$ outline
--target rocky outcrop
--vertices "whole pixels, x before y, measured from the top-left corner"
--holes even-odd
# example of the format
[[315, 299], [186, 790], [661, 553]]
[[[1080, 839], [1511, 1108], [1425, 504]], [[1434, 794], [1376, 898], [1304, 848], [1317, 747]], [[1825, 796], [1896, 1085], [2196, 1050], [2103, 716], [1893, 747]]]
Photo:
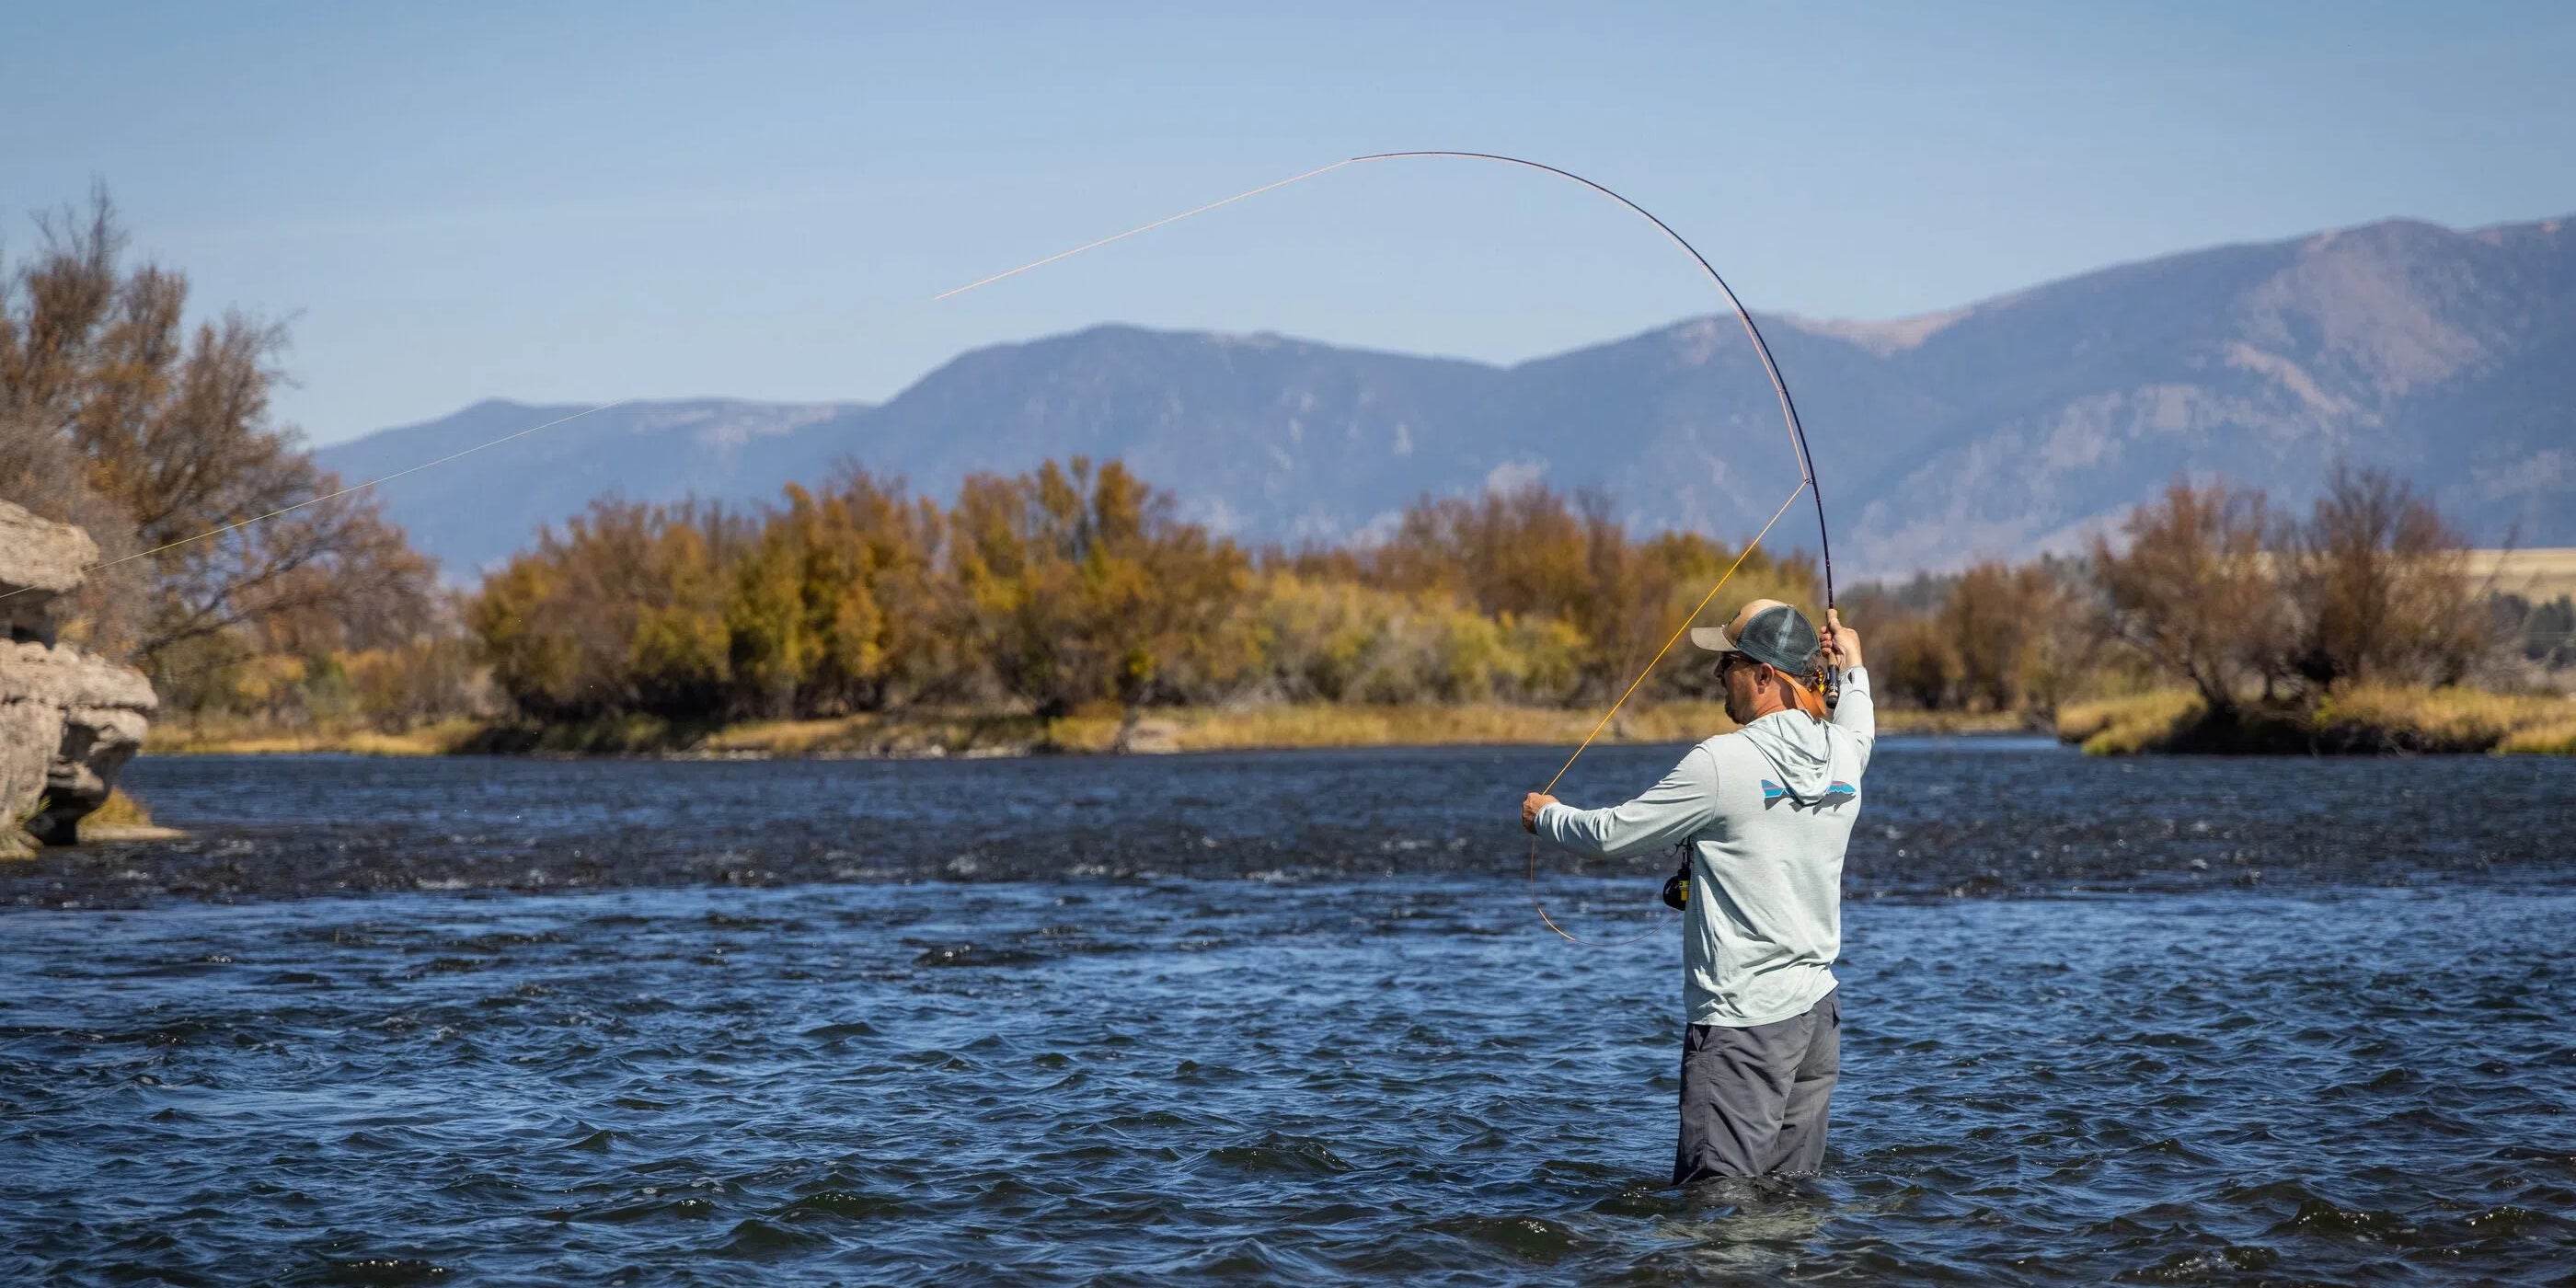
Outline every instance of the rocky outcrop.
[[47, 645], [55, 643], [51, 607], [56, 598], [78, 588], [99, 557], [98, 548], [81, 529], [44, 520], [11, 503], [0, 502], [0, 597], [0, 618], [10, 642], [34, 640]]
[[140, 747], [156, 698], [143, 673], [58, 642], [52, 608], [60, 597], [78, 588], [98, 556], [97, 546], [78, 528], [43, 520], [14, 505], [0, 501], [0, 620], [5, 620], [9, 639], [0, 645], [0, 852], [25, 843], [19, 831], [48, 844], [76, 842], [79, 821], [106, 801], [119, 771]]

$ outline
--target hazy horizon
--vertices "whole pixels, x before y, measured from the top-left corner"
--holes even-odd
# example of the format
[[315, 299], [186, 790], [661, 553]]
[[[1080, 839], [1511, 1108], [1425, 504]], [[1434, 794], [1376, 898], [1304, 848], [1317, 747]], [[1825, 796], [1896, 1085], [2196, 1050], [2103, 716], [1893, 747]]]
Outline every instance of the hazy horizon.
[[[1403, 349], [1346, 342], [1335, 337], [1265, 330], [1247, 331], [1156, 325], [1111, 317], [1078, 324], [1063, 331], [989, 341], [939, 358], [878, 396], [828, 395], [790, 398], [723, 390], [678, 391], [646, 397], [520, 397], [507, 392], [484, 393], [458, 405], [406, 420], [356, 431], [331, 442], [348, 442], [368, 435], [438, 423], [457, 412], [490, 401], [537, 408], [595, 407], [615, 403], [638, 405], [715, 402], [803, 405], [878, 406], [961, 356], [985, 348], [1029, 342], [1101, 329], [1124, 328], [1174, 334], [1202, 333], [1247, 338], [1267, 338], [1350, 351], [1472, 363], [1502, 369], [1619, 343], [1713, 317], [1734, 324], [1720, 301], [1711, 300], [1718, 308], [1686, 313], [1624, 331], [1574, 341], [1565, 347], [1502, 359], [1433, 350]], [[1834, 335], [1838, 328], [1857, 329], [1891, 327], [1959, 315], [2060, 282], [2195, 253], [2263, 242], [2240, 242], [2193, 248], [2100, 266], [2054, 279], [2009, 287], [1976, 299], [1893, 318], [1816, 317], [1789, 310], [1753, 308], [1760, 321]], [[2456, 233], [2473, 234], [2491, 228], [2576, 219], [2576, 210], [2565, 213], [2461, 227], [2443, 226]], [[2404, 215], [2342, 228], [2316, 230], [2270, 241], [2293, 240], [2382, 223], [2411, 221]]]

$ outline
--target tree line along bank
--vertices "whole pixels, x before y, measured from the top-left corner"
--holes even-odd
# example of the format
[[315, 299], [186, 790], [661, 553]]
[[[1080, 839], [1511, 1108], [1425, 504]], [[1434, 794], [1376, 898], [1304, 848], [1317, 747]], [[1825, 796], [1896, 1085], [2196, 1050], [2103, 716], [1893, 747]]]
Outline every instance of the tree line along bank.
[[[943, 501], [854, 467], [760, 507], [598, 501], [466, 592], [448, 591], [364, 491], [113, 567], [83, 591], [66, 633], [151, 674], [167, 714], [198, 727], [401, 730], [453, 718], [556, 725], [639, 716], [685, 725], [918, 710], [1060, 713], [1271, 704], [1592, 706], [1615, 696], [1739, 551], [1697, 533], [1628, 533], [1605, 496], [1537, 488], [1417, 501], [1383, 541], [1297, 549], [1248, 549], [1177, 518], [1174, 498], [1111, 460], [971, 477]], [[2526, 603], [2470, 576], [2460, 534], [2399, 478], [2338, 468], [2314, 506], [2294, 514], [2224, 482], [2179, 482], [2083, 555], [1847, 591], [1845, 618], [1867, 631], [1882, 700], [1891, 708], [2011, 714], [2042, 728], [2064, 711], [2176, 688], [2190, 697], [2165, 741], [2293, 732], [2342, 692], [2544, 689], [2567, 660], [2570, 602]], [[166, 545], [338, 490], [267, 411], [283, 330], [235, 312], [188, 326], [184, 275], [129, 262], [104, 198], [45, 223], [34, 251], [0, 273], [0, 497], [89, 529], [110, 559]], [[1760, 594], [1815, 605], [1819, 581], [1805, 557], [1753, 550], [1717, 610]], [[1646, 679], [1642, 701], [1709, 701], [1705, 669], [1681, 656]]]

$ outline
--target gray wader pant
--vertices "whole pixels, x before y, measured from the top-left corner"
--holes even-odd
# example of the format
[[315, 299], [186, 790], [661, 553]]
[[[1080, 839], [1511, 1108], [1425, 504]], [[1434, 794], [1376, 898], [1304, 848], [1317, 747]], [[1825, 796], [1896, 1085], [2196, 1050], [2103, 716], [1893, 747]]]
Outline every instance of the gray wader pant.
[[1823, 1166], [1831, 1094], [1839, 1074], [1839, 1013], [1837, 988], [1800, 1016], [1748, 1028], [1691, 1024], [1686, 1035], [1681, 1068], [1680, 1131], [1673, 1182], [1677, 1186], [1720, 1177], [1815, 1173]]

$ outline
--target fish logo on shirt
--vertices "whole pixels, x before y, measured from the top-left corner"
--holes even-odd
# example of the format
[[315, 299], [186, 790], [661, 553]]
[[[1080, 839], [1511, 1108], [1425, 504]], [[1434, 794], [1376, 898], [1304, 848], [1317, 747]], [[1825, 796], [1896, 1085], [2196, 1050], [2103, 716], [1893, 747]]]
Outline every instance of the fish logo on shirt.
[[[1841, 804], [1856, 798], [1857, 790], [1853, 785], [1841, 780], [1833, 780], [1819, 800], [1809, 803], [1809, 807], [1818, 808]], [[1786, 790], [1781, 784], [1769, 779], [1761, 779], [1760, 787], [1766, 807], [1788, 796]]]

